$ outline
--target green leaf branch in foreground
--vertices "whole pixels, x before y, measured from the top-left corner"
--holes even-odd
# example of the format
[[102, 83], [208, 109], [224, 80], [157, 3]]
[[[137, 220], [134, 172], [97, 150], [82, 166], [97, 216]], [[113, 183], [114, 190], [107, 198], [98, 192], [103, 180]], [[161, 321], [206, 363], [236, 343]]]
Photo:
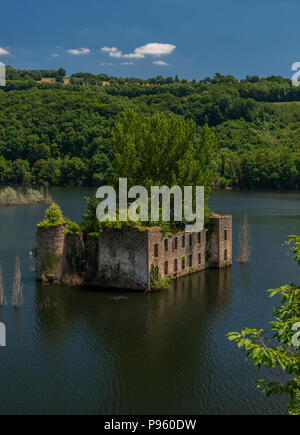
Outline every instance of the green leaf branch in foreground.
[[[277, 289], [269, 290], [269, 297], [280, 295], [281, 306], [274, 308], [273, 312], [275, 319], [271, 321], [269, 330], [249, 328], [244, 328], [239, 332], [232, 332], [227, 335], [229, 340], [237, 342], [237, 347], [242, 349], [246, 354], [246, 359], [251, 359], [254, 365], [260, 367], [265, 366], [271, 368], [280, 367], [286, 375], [287, 380], [285, 383], [275, 382], [270, 382], [263, 379], [258, 381], [257, 385], [266, 396], [277, 395], [286, 395], [289, 399], [287, 405], [288, 412], [292, 415], [300, 415], [300, 341], [299, 337], [300, 305], [300, 288], [292, 284], [290, 285], [285, 285]], [[299, 244], [300, 236], [292, 236], [289, 242], [292, 246], [291, 250], [295, 259], [299, 261], [300, 248]]]

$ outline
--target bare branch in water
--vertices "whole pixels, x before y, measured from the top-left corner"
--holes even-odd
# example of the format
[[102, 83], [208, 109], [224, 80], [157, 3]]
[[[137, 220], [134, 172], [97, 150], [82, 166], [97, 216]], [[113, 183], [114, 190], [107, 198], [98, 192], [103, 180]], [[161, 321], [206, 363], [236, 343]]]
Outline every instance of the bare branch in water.
[[12, 297], [12, 301], [11, 305], [16, 308], [21, 306], [23, 303], [23, 291], [22, 280], [20, 262], [19, 255], [17, 255], [15, 265], [15, 273], [14, 280]]
[[51, 194], [49, 192], [48, 187], [47, 185], [45, 193], [43, 197], [44, 197], [44, 200], [46, 204], [51, 204], [53, 201]]

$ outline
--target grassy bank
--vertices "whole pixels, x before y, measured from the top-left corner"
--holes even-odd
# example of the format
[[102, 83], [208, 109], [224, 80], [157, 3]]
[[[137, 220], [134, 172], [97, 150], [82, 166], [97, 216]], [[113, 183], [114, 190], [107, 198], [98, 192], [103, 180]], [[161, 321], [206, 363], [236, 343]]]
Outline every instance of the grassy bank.
[[0, 206], [6, 206], [27, 205], [34, 204], [40, 202], [44, 202], [50, 204], [52, 201], [51, 195], [49, 194], [48, 189], [41, 188], [40, 190], [34, 189], [30, 187], [24, 188], [19, 188], [6, 187], [4, 188], [0, 188]]

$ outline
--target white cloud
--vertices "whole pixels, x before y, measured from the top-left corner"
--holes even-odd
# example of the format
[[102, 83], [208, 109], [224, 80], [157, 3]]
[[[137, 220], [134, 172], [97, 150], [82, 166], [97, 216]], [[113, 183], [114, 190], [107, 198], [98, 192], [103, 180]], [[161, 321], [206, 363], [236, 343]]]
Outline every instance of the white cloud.
[[134, 63], [132, 62], [121, 62], [121, 65], [134, 65]]
[[60, 57], [60, 55], [55, 53], [54, 53], [50, 56], [55, 57]]
[[116, 47], [102, 47], [101, 50], [102, 52], [107, 53], [108, 53], [110, 57], [120, 58], [123, 57], [122, 52], [117, 49]]
[[168, 66], [170, 65], [166, 62], [162, 61], [154, 61], [152, 63], [155, 65], [164, 66]]
[[157, 57], [168, 55], [172, 53], [176, 48], [176, 46], [172, 44], [151, 43], [150, 43], [135, 49], [135, 52], [144, 55], [149, 55]]
[[138, 49], [135, 49], [133, 53], [125, 54], [123, 55], [121, 52], [121, 57], [126, 58], [145, 58], [145, 55], [136, 51]]
[[110, 57], [121, 58], [145, 58], [146, 55], [157, 57], [165, 56], [171, 54], [176, 48], [176, 46], [172, 44], [150, 43], [143, 46], [137, 47], [132, 53], [124, 54], [119, 50], [115, 47], [108, 47], [106, 46], [101, 48], [101, 52], [108, 53]]
[[89, 48], [85, 48], [84, 47], [77, 49], [70, 49], [66, 50], [67, 52], [68, 53], [72, 55], [84, 55], [89, 54], [91, 50]]
[[111, 47], [111, 48], [106, 46], [104, 47], [103, 48], [102, 46], [101, 51], [106, 52], [114, 52], [118, 51], [116, 47]]
[[3, 56], [11, 54], [9, 52], [9, 51], [1, 47], [0, 48], [0, 56]]

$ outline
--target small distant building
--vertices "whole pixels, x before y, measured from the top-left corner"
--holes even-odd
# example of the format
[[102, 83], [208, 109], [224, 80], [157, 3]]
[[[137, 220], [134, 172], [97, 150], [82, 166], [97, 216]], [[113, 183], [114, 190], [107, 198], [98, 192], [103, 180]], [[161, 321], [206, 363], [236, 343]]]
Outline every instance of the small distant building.
[[50, 83], [52, 84], [56, 82], [56, 79], [54, 78], [43, 78], [38, 82], [45, 83]]
[[174, 279], [209, 268], [221, 268], [230, 266], [232, 262], [232, 216], [212, 215], [208, 227], [199, 232], [192, 233], [180, 232], [170, 235], [164, 234], [160, 227], [149, 227], [131, 228], [120, 230], [108, 230], [101, 232], [98, 240], [84, 242], [82, 234], [76, 234], [66, 233], [64, 224], [54, 227], [37, 229], [36, 250], [36, 276], [38, 280], [67, 284], [82, 284], [86, 283], [101, 287], [148, 291], [152, 289], [153, 279]]

